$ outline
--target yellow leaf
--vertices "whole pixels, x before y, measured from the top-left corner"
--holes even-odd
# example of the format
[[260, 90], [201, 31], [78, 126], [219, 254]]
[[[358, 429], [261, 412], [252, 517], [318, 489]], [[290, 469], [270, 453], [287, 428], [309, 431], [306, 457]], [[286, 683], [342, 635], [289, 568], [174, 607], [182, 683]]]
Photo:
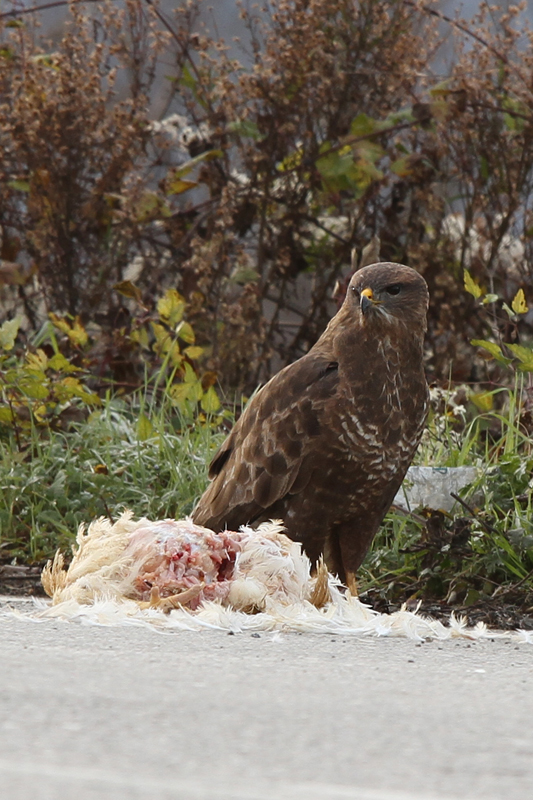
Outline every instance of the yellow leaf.
[[5, 350], [11, 350], [14, 346], [15, 341], [21, 322], [21, 318], [16, 316], [13, 320], [9, 320], [3, 323], [0, 327], [0, 347]]
[[169, 195], [173, 194], [176, 195], [181, 194], [199, 185], [196, 181], [185, 180], [181, 178], [176, 178], [176, 179], [167, 181], [165, 186], [166, 194]]
[[49, 313], [49, 317], [52, 322], [59, 330], [67, 335], [72, 344], [73, 344], [77, 347], [84, 347], [88, 342], [88, 335], [80, 320], [78, 315], [71, 326], [66, 320], [53, 313]]
[[210, 386], [203, 396], [201, 400], [201, 406], [204, 411], [209, 414], [212, 413], [216, 413], [220, 407], [220, 401], [216, 392], [213, 386]]
[[176, 326], [182, 319], [186, 304], [182, 296], [174, 289], [169, 289], [162, 298], [157, 301], [157, 309], [160, 316], [172, 327]]
[[155, 191], [146, 191], [141, 197], [135, 209], [137, 220], [140, 222], [144, 222], [158, 218], [171, 216], [171, 211], [166, 202]]
[[[285, 158], [281, 163], [277, 164], [278, 171], [282, 172], [289, 171], [298, 167], [302, 162], [304, 154], [303, 148], [301, 148], [285, 157]], [[350, 148], [347, 144], [343, 150], [350, 150]]]
[[185, 362], [184, 365], [184, 382], [188, 384], [192, 384], [198, 380], [196, 373], [192, 367], [189, 363]]
[[223, 152], [218, 149], [214, 149], [202, 153], [181, 165], [181, 166], [174, 171], [175, 178], [181, 178], [189, 173], [197, 166], [201, 163], [215, 159], [223, 156]]
[[74, 365], [66, 358], [60, 353], [56, 353], [48, 362], [48, 367], [53, 370], [59, 372], [78, 372], [83, 371], [81, 368]]
[[507, 344], [507, 346], [520, 361], [519, 368], [525, 371], [533, 371], [533, 350], [530, 348], [525, 346], [514, 344]]
[[71, 329], [67, 321], [55, 314], [54, 312], [49, 313], [49, 317], [55, 327], [62, 332], [68, 335]]
[[107, 475], [109, 471], [108, 472], [108, 468], [105, 464], [99, 463], [93, 467], [93, 472], [97, 474], [103, 474]]
[[524, 314], [528, 312], [528, 307], [525, 298], [524, 292], [521, 287], [516, 294], [512, 302], [511, 306], [513, 311], [517, 314]]
[[479, 285], [472, 277], [466, 268], [464, 271], [464, 286], [467, 292], [468, 292], [477, 299], [483, 295], [484, 291]]
[[133, 331], [130, 335], [130, 340], [137, 343], [144, 349], [149, 349], [149, 337], [148, 332], [145, 327], [143, 327]]
[[502, 352], [501, 347], [495, 343], [485, 340], [481, 340], [473, 339], [470, 343], [474, 346], [480, 347], [487, 351], [498, 361], [503, 364], [507, 365], [511, 363], [511, 359], [505, 357]]
[[184, 341], [189, 344], [193, 344], [195, 340], [195, 335], [191, 325], [187, 321], [182, 321], [176, 328], [176, 335]]
[[202, 399], [204, 392], [200, 380], [196, 380], [195, 382], [189, 384], [190, 388], [190, 396], [189, 394], [190, 399], [196, 402], [200, 401]]
[[140, 413], [137, 423], [137, 435], [140, 441], [145, 441], [150, 438], [154, 435], [154, 426], [146, 415]]
[[135, 284], [128, 280], [126, 280], [118, 283], [113, 286], [114, 289], [124, 296], [128, 298], [133, 299], [138, 303], [142, 305], [142, 294], [140, 289]]
[[47, 406], [43, 404], [40, 405], [33, 408], [33, 413], [35, 418], [38, 422], [42, 422], [45, 420], [47, 412]]
[[9, 424], [13, 422], [14, 417], [12, 412], [9, 407], [0, 407], [0, 424]]
[[82, 390], [82, 386], [79, 380], [73, 377], [66, 377], [61, 380], [56, 382], [54, 386], [54, 394], [58, 399], [61, 402], [72, 399], [73, 397], [78, 395], [78, 392]]
[[79, 346], [85, 346], [88, 342], [88, 335], [85, 329], [82, 325], [80, 321], [79, 317], [76, 317], [71, 330], [68, 334], [69, 339], [74, 345]]
[[412, 162], [409, 156], [405, 156], [396, 160], [391, 164], [390, 169], [396, 174], [400, 177], [405, 177], [409, 176], [413, 173]]
[[179, 345], [177, 341], [172, 341], [172, 345], [168, 348], [168, 352], [170, 360], [173, 366], [181, 366], [184, 359], [181, 353]]
[[39, 348], [35, 353], [28, 353], [26, 356], [26, 362], [30, 370], [36, 370], [40, 372], [45, 372], [49, 364], [48, 358], [43, 350]]
[[164, 352], [168, 351], [170, 345], [171, 339], [170, 335], [167, 329], [163, 326], [159, 324], [151, 322], [152, 330], [156, 339], [156, 343], [154, 346], [154, 350], [157, 352]]
[[184, 351], [185, 355], [192, 360], [200, 358], [203, 354], [204, 348], [197, 346], [188, 346]]
[[186, 411], [187, 405], [187, 401], [191, 392], [191, 384], [186, 384], [182, 383], [180, 384], [175, 384], [170, 387], [168, 391], [173, 405], [177, 405], [180, 411]]
[[493, 393], [489, 392], [480, 392], [471, 394], [469, 399], [473, 402], [476, 407], [482, 412], [487, 412], [493, 409]]

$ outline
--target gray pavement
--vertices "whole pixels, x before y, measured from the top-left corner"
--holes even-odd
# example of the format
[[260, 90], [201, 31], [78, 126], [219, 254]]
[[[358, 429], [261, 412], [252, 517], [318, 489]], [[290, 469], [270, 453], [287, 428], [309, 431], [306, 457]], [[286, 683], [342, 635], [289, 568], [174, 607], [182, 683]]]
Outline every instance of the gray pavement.
[[212, 631], [163, 633], [137, 628], [101, 628], [63, 622], [33, 622], [0, 617], [0, 800], [128, 800], [132, 798], [167, 800], [420, 800], [532, 800], [533, 791], [533, 646], [503, 641], [433, 641], [419, 645], [407, 639], [363, 639], [305, 634], [229, 634]]

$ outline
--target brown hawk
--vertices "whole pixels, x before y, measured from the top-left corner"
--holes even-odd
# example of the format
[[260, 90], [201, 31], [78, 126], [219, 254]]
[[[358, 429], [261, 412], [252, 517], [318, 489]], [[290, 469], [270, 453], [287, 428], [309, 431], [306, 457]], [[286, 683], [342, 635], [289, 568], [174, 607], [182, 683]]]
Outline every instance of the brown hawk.
[[275, 518], [284, 520], [288, 537], [301, 542], [313, 565], [323, 553], [328, 567], [355, 591], [355, 572], [360, 565], [404, 477], [422, 435], [428, 407], [428, 391], [423, 368], [423, 344], [428, 304], [428, 288], [423, 278], [412, 268], [394, 263], [380, 263], [362, 268], [353, 275], [342, 307], [307, 354], [275, 375], [252, 399], [211, 462], [208, 475], [212, 480], [192, 514], [195, 523], [220, 531]]

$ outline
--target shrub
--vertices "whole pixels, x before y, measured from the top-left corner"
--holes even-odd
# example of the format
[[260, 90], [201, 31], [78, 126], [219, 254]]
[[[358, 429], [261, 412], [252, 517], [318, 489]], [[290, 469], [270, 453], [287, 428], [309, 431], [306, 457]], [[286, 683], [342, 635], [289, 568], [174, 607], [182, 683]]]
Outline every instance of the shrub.
[[[121, 12], [110, 5], [71, 4], [66, 31], [53, 50], [44, 46], [28, 16], [17, 10], [2, 16], [0, 107], [0, 170], [3, 277], [17, 289], [4, 289], [4, 300], [21, 303], [26, 327], [38, 328], [47, 312], [79, 314], [84, 325], [95, 319], [107, 335], [122, 324], [129, 308], [112, 287], [129, 280], [151, 301], [171, 287], [184, 295], [200, 345], [210, 345], [208, 369], [218, 371], [225, 387], [252, 389], [275, 368], [300, 355], [315, 341], [335, 307], [332, 295], [350, 272], [350, 251], [381, 240], [381, 258], [408, 262], [426, 275], [432, 295], [427, 363], [433, 377], [477, 380], [498, 378], [498, 365], [477, 358], [468, 343], [491, 332], [486, 319], [460, 289], [465, 267], [488, 292], [497, 292], [508, 304], [521, 286], [528, 294], [531, 241], [530, 196], [533, 157], [530, 43], [533, 37], [516, 6], [501, 14], [484, 6], [472, 23], [449, 19], [425, 2], [344, 0], [332, 9], [328, 0], [277, 0], [265, 11], [242, 10], [248, 45], [240, 61], [194, 23], [200, 6], [195, 0], [178, 9], [172, 23], [152, 4], [129, 0]], [[456, 51], [444, 80], [433, 77], [432, 66], [439, 43], [438, 25], [447, 24]], [[156, 91], [165, 112], [153, 120], [148, 104]], [[527, 317], [520, 323], [521, 336], [531, 336], [531, 321]]]

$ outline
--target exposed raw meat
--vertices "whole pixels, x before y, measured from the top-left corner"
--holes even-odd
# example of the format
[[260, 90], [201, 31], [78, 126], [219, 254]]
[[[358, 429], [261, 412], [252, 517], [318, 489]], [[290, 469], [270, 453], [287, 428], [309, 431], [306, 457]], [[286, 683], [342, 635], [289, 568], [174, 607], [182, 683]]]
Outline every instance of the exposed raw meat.
[[310, 599], [322, 605], [328, 598], [327, 572], [323, 571], [321, 586], [316, 588], [317, 580], [310, 577], [310, 564], [298, 543], [294, 543], [282, 533], [283, 526], [278, 522], [263, 523], [256, 531], [245, 527], [238, 532], [228, 531], [217, 533], [193, 523], [190, 519], [151, 521], [144, 519], [133, 521], [131, 513], [127, 512], [114, 524], [103, 518], [92, 523], [86, 531], [82, 525], [77, 536], [77, 548], [68, 570], [63, 570], [63, 556], [58, 552], [53, 562], [48, 564], [42, 575], [43, 586], [56, 604], [71, 599], [87, 604], [103, 598], [127, 598], [136, 600], [143, 606], [163, 607], [166, 611], [179, 606], [194, 610], [207, 601], [216, 601], [244, 611], [262, 611], [271, 600], [285, 605]]

